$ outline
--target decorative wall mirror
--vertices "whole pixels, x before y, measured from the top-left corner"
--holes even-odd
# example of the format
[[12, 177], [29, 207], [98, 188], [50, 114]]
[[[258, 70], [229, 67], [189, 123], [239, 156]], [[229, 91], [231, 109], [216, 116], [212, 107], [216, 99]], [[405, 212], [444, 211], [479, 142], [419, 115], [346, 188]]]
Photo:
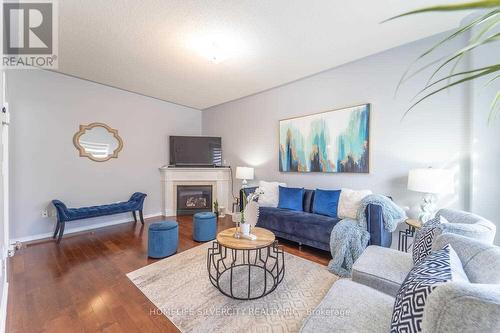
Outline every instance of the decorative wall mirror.
[[92, 123], [88, 125], [80, 125], [80, 130], [73, 136], [73, 143], [78, 150], [81, 157], [87, 157], [92, 160], [98, 162], [106, 161], [112, 158], [117, 158], [119, 153], [123, 147], [123, 142], [121, 138], [118, 134], [118, 131], [103, 123]]

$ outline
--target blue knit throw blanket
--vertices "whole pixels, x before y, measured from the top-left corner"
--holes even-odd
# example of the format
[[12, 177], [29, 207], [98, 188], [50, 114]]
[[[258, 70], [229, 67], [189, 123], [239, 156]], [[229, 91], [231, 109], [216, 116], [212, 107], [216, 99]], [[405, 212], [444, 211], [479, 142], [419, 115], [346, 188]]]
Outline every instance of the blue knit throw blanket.
[[370, 234], [367, 230], [366, 207], [370, 204], [375, 204], [381, 206], [384, 224], [384, 229], [390, 232], [394, 231], [399, 223], [405, 220], [406, 216], [405, 212], [399, 207], [388, 197], [376, 194], [367, 196], [363, 199], [357, 213], [357, 219], [346, 218], [338, 222], [332, 230], [330, 240], [330, 246], [332, 257], [328, 267], [329, 271], [342, 277], [350, 277], [352, 274], [352, 267], [354, 263], [359, 257], [367, 246], [370, 238]]

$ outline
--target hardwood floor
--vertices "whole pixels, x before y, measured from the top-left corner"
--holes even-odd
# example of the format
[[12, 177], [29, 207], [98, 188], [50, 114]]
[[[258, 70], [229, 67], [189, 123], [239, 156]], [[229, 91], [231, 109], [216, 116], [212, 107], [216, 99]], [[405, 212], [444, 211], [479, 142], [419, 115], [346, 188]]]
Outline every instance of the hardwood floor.
[[[66, 235], [58, 246], [53, 240], [29, 244], [10, 259], [9, 282], [9, 296], [7, 320], [7, 332], [66, 332], [178, 332], [174, 325], [164, 316], [155, 312], [156, 307], [132, 284], [125, 274], [157, 261], [147, 258], [147, 224], [166, 218], [159, 217], [146, 220], [146, 225], [130, 223], [104, 228], [76, 235]], [[330, 253], [279, 240], [288, 252], [325, 265], [330, 259]], [[177, 217], [179, 224], [179, 253], [201, 244], [192, 240], [192, 227], [191, 216]], [[218, 221], [218, 231], [234, 226], [229, 216]]]

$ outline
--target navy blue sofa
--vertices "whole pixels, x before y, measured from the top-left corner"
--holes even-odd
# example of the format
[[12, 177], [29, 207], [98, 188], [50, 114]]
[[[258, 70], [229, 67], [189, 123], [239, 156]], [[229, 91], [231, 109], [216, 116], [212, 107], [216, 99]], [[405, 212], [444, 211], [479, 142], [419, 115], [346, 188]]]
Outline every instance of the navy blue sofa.
[[[314, 190], [305, 190], [302, 212], [285, 209], [269, 207], [260, 207], [260, 212], [257, 226], [270, 230], [278, 237], [296, 242], [320, 249], [330, 251], [329, 241], [332, 228], [342, 219], [312, 213], [314, 197]], [[385, 247], [390, 247], [392, 240], [392, 234], [384, 229], [382, 210], [380, 206], [371, 204], [366, 207], [367, 224], [370, 240], [369, 245], [377, 245]], [[240, 190], [240, 209], [242, 209], [243, 197], [253, 193], [257, 187], [247, 187]]]
[[139, 192], [135, 192], [128, 201], [96, 206], [73, 208], [68, 208], [61, 200], [52, 200], [52, 204], [55, 206], [57, 213], [57, 223], [53, 238], [55, 238], [59, 232], [57, 243], [61, 241], [64, 232], [65, 222], [103, 216], [111, 215], [128, 212], [132, 212], [133, 214], [134, 221], [137, 222], [136, 210], [139, 212], [141, 223], [144, 224], [143, 211], [143, 206], [144, 200], [147, 195]]

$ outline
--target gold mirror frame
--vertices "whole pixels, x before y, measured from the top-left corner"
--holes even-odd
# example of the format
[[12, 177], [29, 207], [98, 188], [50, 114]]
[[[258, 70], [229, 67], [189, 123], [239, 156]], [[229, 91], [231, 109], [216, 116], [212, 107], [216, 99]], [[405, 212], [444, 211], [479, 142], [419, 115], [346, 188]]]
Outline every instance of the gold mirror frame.
[[[94, 122], [87, 125], [79, 125], [79, 131], [74, 135], [73, 139], [73, 143], [79, 152], [79, 157], [86, 157], [94, 161], [98, 162], [102, 162], [107, 161], [112, 158], [118, 158], [118, 153], [122, 150], [123, 146], [123, 142], [121, 138], [118, 133], [118, 131], [114, 129], [103, 123]], [[97, 158], [86, 152], [84, 148], [79, 144], [79, 138], [88, 130], [96, 127], [102, 127], [106, 129], [110, 133], [114, 136], [118, 142], [118, 147], [114, 150], [112, 154], [109, 155], [105, 158]]]

